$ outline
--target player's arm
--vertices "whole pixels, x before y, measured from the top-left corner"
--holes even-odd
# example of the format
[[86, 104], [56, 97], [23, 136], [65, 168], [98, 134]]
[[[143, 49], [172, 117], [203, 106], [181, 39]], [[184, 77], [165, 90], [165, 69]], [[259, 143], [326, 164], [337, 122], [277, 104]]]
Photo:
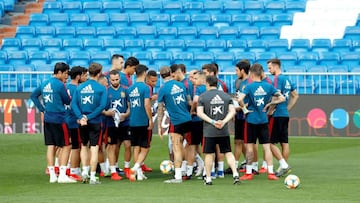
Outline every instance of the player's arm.
[[276, 91], [273, 95], [271, 102], [267, 103], [263, 109], [263, 111], [267, 111], [270, 106], [273, 106], [283, 102], [286, 100], [284, 96], [282, 95], [280, 91]]
[[149, 122], [148, 130], [151, 130], [153, 127], [152, 117], [151, 106], [151, 99], [149, 98], [145, 98], [144, 103], [145, 110], [148, 118]]
[[61, 98], [64, 104], [69, 105], [70, 105], [71, 99], [71, 97], [68, 92], [65, 85], [63, 85], [61, 90], [60, 93]]
[[236, 112], [235, 108], [233, 104], [229, 104], [228, 111], [228, 112], [225, 118], [222, 120], [225, 125], [227, 122], [228, 122], [235, 116]]
[[38, 87], [34, 90], [30, 96], [30, 98], [33, 102], [35, 106], [39, 109], [40, 112], [44, 112], [45, 110], [45, 109], [44, 105], [40, 102], [39, 98], [41, 94], [41, 86]]
[[204, 107], [202, 106], [197, 106], [197, 116], [203, 120], [204, 121], [211, 124], [212, 125], [216, 124], [215, 123], [215, 121], [204, 113]]
[[157, 116], [158, 132], [159, 135], [161, 139], [162, 138], [162, 134], [163, 134], [162, 130], [162, 126], [161, 126], [164, 115], [165, 107], [163, 102], [158, 102]]
[[98, 98], [100, 101], [99, 106], [96, 107], [91, 113], [87, 115], [87, 120], [90, 120], [100, 115], [106, 107], [107, 101], [107, 93], [105, 87], [103, 87], [103, 89], [99, 98]]
[[79, 120], [83, 117], [78, 103], [78, 91], [75, 91], [73, 95], [72, 100], [70, 104], [71, 108], [77, 119], [78, 120]]
[[292, 108], [293, 108], [295, 104], [296, 104], [299, 97], [298, 92], [295, 90], [294, 90], [290, 92], [290, 97], [287, 108], [289, 112]]
[[197, 95], [195, 95], [193, 99], [193, 102], [192, 103], [190, 112], [192, 115], [196, 115], [196, 110], [198, 102], [198, 101], [199, 96]]

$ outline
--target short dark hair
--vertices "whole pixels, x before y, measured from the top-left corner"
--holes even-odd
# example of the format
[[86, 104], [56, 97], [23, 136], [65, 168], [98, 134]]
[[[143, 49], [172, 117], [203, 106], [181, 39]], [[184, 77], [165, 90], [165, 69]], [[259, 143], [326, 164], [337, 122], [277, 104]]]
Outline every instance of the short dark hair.
[[252, 65], [250, 69], [251, 74], [254, 74], [256, 76], [261, 77], [264, 70], [263, 69], [262, 65], [257, 63], [256, 63]]
[[176, 64], [172, 64], [170, 67], [171, 73], [173, 73], [177, 71], [177, 70], [181, 68]]
[[185, 64], [178, 64], [178, 68], [182, 69], [181, 70], [181, 72], [186, 73], [186, 68]]
[[109, 73], [109, 75], [117, 75], [118, 74], [119, 76], [119, 71], [117, 70], [111, 70]]
[[212, 72], [213, 72], [215, 76], [217, 73], [217, 69], [215, 65], [213, 64], [205, 64], [202, 66], [202, 70], [206, 69], [209, 73]]
[[93, 63], [90, 64], [88, 71], [89, 71], [89, 75], [93, 77], [100, 73], [101, 73], [102, 69], [102, 65], [98, 63], [93, 62]]
[[111, 62], [112, 61], [115, 59], [121, 58], [124, 59], [124, 56], [119, 54], [113, 54], [111, 58]]
[[68, 70], [70, 70], [70, 69], [69, 65], [63, 62], [59, 62], [55, 64], [54, 69], [54, 74], [57, 74], [58, 72], [62, 72], [62, 73]]
[[217, 87], [218, 82], [218, 78], [214, 75], [208, 75], [210, 76], [206, 76], [206, 83], [208, 83], [210, 87]]
[[125, 61], [125, 65], [124, 66], [126, 70], [127, 66], [135, 66], [139, 65], [139, 60], [136, 58], [132, 56], [130, 57]]
[[157, 77], [157, 75], [156, 71], [152, 70], [149, 70], [147, 73], [147, 77], [154, 76], [152, 77]]
[[245, 59], [246, 60], [240, 60], [236, 65], [237, 68], [239, 68], [239, 70], [244, 70], [244, 71], [247, 75], [249, 72], [250, 67], [250, 63], [249, 61]]
[[163, 78], [163, 79], [168, 77], [172, 74], [169, 72], [171, 72], [170, 68], [167, 66], [163, 66], [162, 68], [161, 66], [160, 73], [161, 78]]
[[145, 74], [148, 69], [148, 67], [142, 64], [138, 64], [135, 69], [136, 76], [139, 76], [143, 74], [144, 72]]
[[70, 78], [73, 79], [75, 79], [79, 74], [80, 76], [84, 73], [84, 69], [85, 69], [87, 73], [87, 69], [83, 67], [79, 66], [74, 66], [74, 68], [73, 66], [69, 72]]
[[281, 61], [279, 59], [275, 58], [269, 60], [268, 59], [267, 64], [272, 63], [273, 64], [277, 64], [280, 68], [281, 66]]

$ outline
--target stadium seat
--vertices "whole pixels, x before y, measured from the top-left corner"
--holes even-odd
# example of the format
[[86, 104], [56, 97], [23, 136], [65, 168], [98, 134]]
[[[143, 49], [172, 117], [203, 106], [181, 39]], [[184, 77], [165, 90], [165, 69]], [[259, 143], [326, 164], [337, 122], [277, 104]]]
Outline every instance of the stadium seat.
[[132, 52], [132, 55], [137, 58], [140, 62], [142, 64], [149, 66], [151, 64], [152, 64], [153, 59], [152, 58], [152, 54], [151, 52], [143, 51], [136, 51]]
[[109, 25], [109, 17], [107, 13], [93, 13], [89, 15], [89, 23], [91, 26], [100, 27], [100, 26], [104, 27]]
[[335, 94], [338, 88], [338, 86], [336, 82], [332, 80], [320, 80], [322, 81], [317, 81], [315, 82], [315, 86], [314, 93], [317, 94]]
[[81, 66], [88, 67], [89, 65], [90, 60], [90, 56], [89, 52], [85, 51], [70, 51], [69, 56], [69, 64], [71, 67], [74, 66]]
[[359, 94], [360, 87], [359, 86], [359, 82], [356, 80], [344, 80], [346, 81], [342, 81], [338, 82], [338, 88], [335, 93], [338, 94]]
[[45, 51], [47, 51], [51, 53], [52, 52], [56, 52], [61, 50], [62, 48], [62, 39], [60, 38], [55, 38], [51, 39], [41, 39], [42, 49]]
[[28, 59], [30, 64], [35, 65], [43, 65], [48, 64], [49, 60], [49, 55], [47, 51], [28, 51]]
[[110, 22], [112, 26], [117, 27], [127, 27], [129, 24], [129, 15], [126, 13], [110, 13], [109, 16]]
[[90, 63], [95, 62], [100, 64], [103, 65], [103, 68], [111, 67], [111, 52], [107, 51], [99, 51], [97, 52], [92, 52], [90, 55]]
[[177, 13], [179, 14], [183, 12], [183, 6], [181, 1], [163, 1], [163, 7], [164, 13], [169, 13], [174, 14], [172, 13]]
[[169, 14], [159, 13], [160, 14], [156, 13], [151, 13], [149, 14], [150, 18], [150, 24], [158, 27], [165, 27], [170, 25], [171, 24], [170, 21], [170, 16]]
[[103, 41], [102, 39], [98, 39], [84, 38], [83, 41], [83, 46], [85, 51], [94, 52], [102, 51], [103, 47]]
[[171, 26], [180, 27], [178, 26], [185, 27], [186, 27], [190, 25], [191, 19], [189, 14], [172, 14], [170, 18]]
[[306, 52], [310, 51], [310, 40], [308, 39], [292, 39], [290, 45], [290, 51], [297, 52], [297, 53], [300, 52]]
[[[28, 63], [28, 56], [26, 51], [9, 51], [11, 52], [7, 52], [7, 60], [9, 64], [17, 65], [21, 64], [25, 64]], [[14, 67], [15, 69], [15, 66]]]
[[210, 27], [208, 26], [212, 25], [211, 19], [211, 15], [206, 13], [202, 13], [204, 14], [192, 14], [191, 17], [191, 24], [192, 26], [201, 27]]
[[63, 48], [63, 50], [68, 51], [79, 51], [83, 49], [83, 44], [82, 39], [72, 38], [74, 39], [68, 38], [70, 39], [65, 38], [67, 39], [63, 39], [63, 44], [62, 42]]
[[350, 79], [347, 74], [349, 73], [349, 67], [346, 65], [330, 65], [326, 67], [328, 68], [327, 69], [328, 73], [334, 73], [334, 75], [330, 75], [328, 76], [328, 80], [334, 80], [338, 82], [341, 81], [345, 80], [349, 80]]
[[42, 39], [49, 38], [53, 38], [55, 35], [55, 28], [51, 26], [35, 26], [35, 33], [36, 37]]
[[40, 80], [35, 78], [30, 78], [32, 79], [24, 79], [22, 82], [21, 88], [23, 89], [20, 90], [18, 91], [27, 92], [33, 92], [41, 83], [41, 81]]
[[264, 52], [268, 49], [267, 48], [266, 40], [254, 39], [256, 40], [247, 40], [247, 47], [249, 51], [255, 53]]
[[40, 65], [35, 65], [35, 68], [36, 72], [52, 72], [53, 74], [54, 67], [53, 67], [49, 64], [38, 64]]
[[244, 13], [255, 14], [260, 14], [264, 12], [264, 6], [263, 1], [244, 1], [244, 7], [243, 9]]
[[306, 72], [306, 66], [300, 66], [296, 65], [288, 66], [283, 66], [283, 62], [281, 65], [281, 69], [282, 68], [284, 72], [291, 73], [297, 73], [301, 74]]
[[117, 27], [116, 28], [116, 36], [121, 39], [133, 39], [137, 37], [136, 29], [135, 27], [127, 26], [119, 26]]
[[270, 14], [255, 14], [257, 15], [252, 15], [252, 25], [255, 26], [259, 27], [260, 29], [260, 27], [271, 26], [272, 24], [272, 15]]
[[124, 47], [125, 51], [132, 51], [130, 52], [137, 51], [142, 51], [144, 48], [144, 44], [142, 39], [135, 39], [129, 40], [125, 39], [124, 42]]
[[193, 39], [189, 39], [191, 40], [184, 40], [185, 44], [185, 51], [192, 52], [201, 52], [205, 50], [206, 46], [205, 40]]
[[82, 13], [82, 5], [81, 1], [73, 1], [65, 2], [67, 1], [63, 2], [62, 3], [62, 12], [67, 13]]
[[[198, 13], [202, 13], [203, 11], [203, 2], [189, 1], [184, 1], [183, 4], [183, 12], [191, 14]], [[207, 3], [206, 1], [205, 4]]]
[[288, 69], [286, 68], [291, 68], [293, 66], [297, 65], [297, 54], [293, 52], [289, 52], [285, 51], [286, 52], [277, 52], [277, 57], [281, 62], [281, 68]]
[[35, 27], [33, 26], [17, 26], [16, 31], [15, 37], [18, 38], [33, 38], [35, 35]]
[[297, 52], [298, 58], [298, 65], [303, 65], [308, 67], [315, 66], [317, 65], [318, 59], [319, 58], [318, 53], [312, 52], [299, 52], [298, 54]]
[[[31, 39], [29, 38], [23, 38], [25, 39], [21, 39], [21, 47], [23, 50], [30, 51], [43, 49], [42, 48], [41, 40], [36, 38]], [[4, 47], [4, 42], [3, 45]]]
[[29, 25], [36, 26], [47, 26], [48, 24], [49, 19], [47, 14], [34, 13], [30, 15], [29, 20]]
[[58, 62], [70, 63], [69, 62], [69, 52], [65, 51], [59, 51], [55, 52], [55, 51], [53, 52], [49, 52], [49, 62], [51, 67], [55, 67], [53, 66]]
[[1, 66], [0, 67], [3, 67], [3, 64], [7, 64], [8, 62], [7, 52], [2, 50], [0, 50], [0, 64]]
[[226, 39], [231, 40], [229, 39], [234, 39], [238, 38], [238, 31], [237, 27], [230, 26], [228, 27], [222, 27], [218, 28], [218, 38], [221, 39]]
[[55, 32], [56, 38], [66, 39], [67, 38], [74, 38], [76, 36], [76, 32], [75, 27], [55, 27]]
[[285, 12], [285, 2], [283, 1], [275, 1], [271, 0], [273, 1], [265, 1], [264, 3], [265, 11], [266, 13], [275, 14], [280, 14], [284, 12]]
[[347, 52], [352, 51], [352, 40], [348, 39], [335, 39], [333, 40], [332, 51], [340, 53], [343, 52]]
[[88, 14], [80, 13], [71, 13], [69, 16], [69, 25], [76, 27], [81, 27], [81, 26], [85, 27], [88, 26], [89, 22], [89, 18]]
[[218, 53], [214, 53], [214, 62], [218, 64], [220, 72], [233, 72], [234, 70], [234, 65], [235, 67], [234, 60], [234, 54], [230, 52], [229, 53], [225, 52], [216, 52]]
[[103, 46], [106, 51], [113, 52], [118, 52], [123, 50], [124, 48], [124, 41], [121, 39], [103, 39]]
[[90, 1], [92, 2], [83, 1], [82, 4], [82, 8], [84, 13], [93, 14], [101, 13], [102, 11], [102, 7], [103, 3], [104, 3], [106, 2]]
[[331, 41], [330, 39], [313, 39], [311, 45], [311, 51], [316, 52], [326, 52], [331, 51], [332, 48]]
[[312, 80], [302, 79], [301, 75], [300, 78], [294, 81], [297, 87], [297, 92], [300, 94], [312, 94], [314, 93], [315, 85], [314, 81]]
[[287, 13], [304, 12], [305, 12], [306, 5], [306, 1], [285, 1], [285, 12]]
[[224, 1], [223, 4], [223, 12], [229, 14], [236, 14], [243, 13], [244, 11], [244, 1]]
[[183, 39], [178, 39], [172, 40], [168, 39], [170, 40], [164, 40], [165, 48], [165, 49], [168, 53], [169, 51], [172, 52], [180, 52], [184, 50], [185, 48], [185, 43]]
[[157, 38], [156, 27], [154, 26], [138, 26], [137, 29], [137, 37], [141, 39], [152, 39]]
[[206, 64], [213, 63], [214, 61], [214, 54], [210, 52], [194, 52], [193, 61], [193, 65], [195, 65], [200, 67], [204, 64]]
[[321, 73], [326, 73], [327, 71], [327, 66], [313, 65], [308, 65], [307, 68], [307, 72], [311, 74], [306, 77], [314, 81], [323, 81], [327, 80], [327, 76]]
[[334, 65], [338, 65], [340, 60], [340, 57], [338, 53], [334, 52], [320, 52], [319, 55], [319, 59], [318, 64], [321, 65], [327, 65], [325, 66]]
[[3, 80], [1, 84], [1, 92], [19, 92], [17, 91], [22, 90], [21, 85], [19, 81], [20, 80]]
[[149, 14], [145, 13], [130, 13], [129, 16], [129, 24], [132, 26], [146, 26], [150, 24], [150, 19]]
[[69, 15], [66, 13], [49, 13], [48, 16], [49, 19], [48, 24], [51, 26], [59, 27], [60, 26], [67, 26], [69, 23]]
[[123, 12], [128, 13], [141, 13], [143, 12], [143, 8], [142, 1], [123, 1]]
[[76, 31], [75, 34], [77, 38], [95, 38], [96, 36], [96, 31], [95, 27], [88, 26], [86, 27], [76, 27]]
[[145, 40], [145, 42], [144, 47], [146, 51], [163, 51], [165, 47], [164, 41], [160, 39], [149, 39]]
[[239, 38], [242, 39], [251, 40], [258, 39], [259, 37], [259, 29], [257, 27], [253, 27], [251, 26], [249, 27], [241, 27], [239, 31]]
[[277, 57], [276, 53], [272, 52], [259, 52], [255, 54], [255, 58], [256, 62], [257, 63], [261, 64], [263, 66], [264, 70], [267, 70], [267, 62], [269, 59], [273, 59], [277, 58]]
[[229, 52], [238, 53], [247, 51], [247, 41], [245, 40], [227, 40], [226, 44], [227, 44], [226, 46]]
[[259, 38], [262, 39], [268, 40], [275, 39], [279, 39], [281, 30], [280, 29], [282, 28], [274, 26], [269, 26], [267, 27], [261, 27], [259, 31]]
[[353, 67], [359, 66], [360, 57], [360, 53], [358, 52], [341, 52], [340, 55], [340, 63], [343, 65], [347, 65], [351, 68], [350, 69]]
[[356, 39], [352, 40], [352, 51], [359, 52], [360, 52], [360, 39]]
[[244, 14], [238, 13], [240, 14], [232, 14], [232, 26], [239, 27], [247, 27], [252, 25], [252, 15], [250, 14]]
[[232, 23], [232, 16], [229, 14], [220, 14], [218, 15], [211, 15], [211, 21], [213, 26], [216, 27], [220, 28], [223, 27], [229, 27]]
[[209, 51], [214, 53], [219, 52], [223, 52], [227, 50], [226, 43], [226, 41], [225, 40], [217, 39], [213, 40], [209, 39], [211, 40], [206, 40], [206, 51]]
[[177, 36], [177, 28], [175, 27], [157, 27], [157, 32], [159, 40], [160, 39], [175, 39]]
[[[177, 38], [184, 39], [184, 40], [188, 39], [192, 40], [197, 38], [198, 37], [198, 29], [197, 31], [196, 27], [178, 27], [177, 32]], [[203, 38], [206, 39], [206, 38], [207, 37]], [[205, 33], [201, 33], [202, 34], [203, 34]], [[200, 33], [199, 31], [199, 35]]]
[[223, 2], [221, 1], [206, 1], [203, 6], [204, 6], [203, 12], [204, 11], [205, 13], [212, 14], [219, 14], [223, 13]]
[[143, 1], [143, 9], [144, 13], [148, 13], [151, 14], [153, 13], [158, 14], [163, 12], [163, 8], [162, 1], [158, 0], [154, 1]]
[[185, 64], [183, 65], [188, 66], [192, 65], [193, 57], [193, 53], [191, 52], [174, 52], [173, 55], [173, 61], [171, 61], [175, 64]]
[[286, 39], [273, 39], [271, 40], [267, 40], [267, 47], [269, 51], [274, 52], [287, 52], [288, 50], [288, 40]]
[[207, 40], [212, 39], [217, 39], [218, 37], [218, 29], [215, 27], [199, 27], [197, 33], [198, 31], [198, 38]]
[[21, 44], [21, 40], [18, 38], [4, 38], [2, 39], [1, 50], [8, 51], [17, 51], [22, 49]]
[[293, 23], [293, 14], [288, 14], [284, 13], [282, 14], [273, 14], [272, 20], [273, 26], [282, 27], [280, 26], [287, 25], [292, 25]]
[[354, 39], [360, 40], [360, 25], [359, 27], [355, 26], [347, 26], [345, 29], [344, 35], [343, 38], [345, 39], [349, 39], [356, 40]]
[[102, 2], [103, 12], [105, 13], [109, 13], [107, 14], [113, 13], [117, 13], [117, 14], [122, 12], [123, 8], [122, 7], [122, 2], [120, 1], [104, 1]]
[[107, 27], [96, 27], [96, 36], [97, 38], [106, 39], [112, 39], [116, 37], [117, 36], [115, 27], [109, 26], [105, 26]]
[[160, 67], [164, 66], [168, 66], [171, 65], [172, 61], [172, 54], [169, 52], [162, 52], [164, 51], [159, 52], [155, 51], [156, 52], [152, 52], [152, 56], [153, 62], [154, 65], [158, 65]]
[[252, 64], [255, 63], [256, 60], [255, 55], [254, 53], [250, 52], [236, 52], [234, 56], [235, 57], [234, 61], [235, 59], [235, 63], [236, 63], [241, 60], [245, 60], [245, 59], [249, 61], [251, 65]]
[[54, 13], [61, 13], [62, 11], [62, 6], [61, 2], [51, 1], [45, 1], [43, 5], [43, 13], [47, 14]]

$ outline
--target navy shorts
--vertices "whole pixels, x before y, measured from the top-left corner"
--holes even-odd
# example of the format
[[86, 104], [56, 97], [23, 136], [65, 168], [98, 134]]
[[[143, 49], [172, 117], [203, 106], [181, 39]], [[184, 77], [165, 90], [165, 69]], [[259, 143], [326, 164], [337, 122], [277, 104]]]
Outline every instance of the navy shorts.
[[102, 130], [102, 124], [98, 123], [99, 124], [93, 124], [89, 123], [85, 126], [81, 126], [79, 127], [80, 129], [81, 140], [83, 145], [88, 145], [86, 144], [90, 143], [90, 146], [100, 146], [102, 143], [102, 137], [103, 139]]
[[188, 144], [191, 145], [197, 145], [201, 144], [203, 137], [203, 121], [198, 121], [194, 122], [191, 122], [191, 126], [192, 125], [190, 133], [185, 137]]
[[281, 143], [288, 143], [288, 131], [289, 117], [274, 117], [270, 118], [274, 121], [272, 121], [272, 127], [270, 131], [270, 136], [271, 134], [270, 141], [272, 144]]
[[44, 137], [45, 145], [54, 145], [60, 147], [66, 146], [70, 145], [70, 134], [67, 126], [66, 123], [52, 123], [44, 122]]
[[129, 130], [129, 126], [121, 126], [117, 127], [113, 126], [115, 127], [108, 127], [108, 135], [107, 139], [108, 139], [107, 143], [110, 144], [117, 144], [122, 142], [125, 140], [131, 140], [131, 138]]
[[251, 143], [256, 144], [257, 139], [259, 140], [259, 144], [266, 144], [270, 143], [270, 141], [269, 128], [267, 123], [265, 124], [254, 124], [248, 123], [245, 125], [246, 131], [247, 129], [247, 134], [244, 138], [244, 143]]
[[147, 130], [148, 126], [141, 126], [137, 127], [130, 127], [131, 139], [131, 146], [139, 146], [143, 148], [150, 148], [150, 145], [152, 137], [152, 130]]
[[191, 132], [192, 122], [193, 121], [187, 121], [189, 122], [185, 122], [177, 125], [173, 125], [170, 121], [169, 129], [169, 133], [176, 133], [181, 135], [186, 136]]
[[203, 148], [203, 153], [215, 153], [216, 151], [216, 146], [218, 143], [220, 150], [220, 152], [223, 153], [231, 152], [231, 148], [230, 137], [228, 136], [224, 137], [204, 137]]
[[235, 134], [234, 139], [237, 140], [244, 140], [244, 135], [246, 134], [245, 127], [246, 121], [243, 119], [241, 119], [235, 118]]
[[80, 132], [79, 128], [71, 128], [70, 130], [69, 128], [71, 140], [72, 149], [80, 149], [81, 145], [81, 139]]

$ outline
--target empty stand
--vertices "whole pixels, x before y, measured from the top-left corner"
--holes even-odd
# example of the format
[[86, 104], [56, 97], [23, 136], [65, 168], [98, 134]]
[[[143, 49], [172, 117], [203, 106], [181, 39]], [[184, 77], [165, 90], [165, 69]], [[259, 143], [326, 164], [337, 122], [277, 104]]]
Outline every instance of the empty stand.
[[[30, 39], [24, 38], [25, 39], [21, 39], [21, 49], [29, 51], [37, 51], [42, 49], [42, 44], [41, 39], [37, 39], [37, 38]], [[4, 42], [3, 45], [4, 47]]]

